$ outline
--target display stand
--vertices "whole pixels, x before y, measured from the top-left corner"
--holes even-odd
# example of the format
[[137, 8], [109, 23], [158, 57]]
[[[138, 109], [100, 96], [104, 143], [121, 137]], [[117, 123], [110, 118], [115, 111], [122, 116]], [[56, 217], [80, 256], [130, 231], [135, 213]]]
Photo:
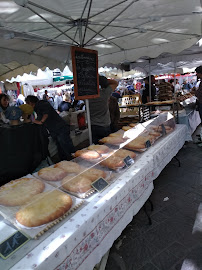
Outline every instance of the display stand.
[[22, 248], [6, 260], [0, 260], [0, 268], [5, 269], [17, 269], [22, 270], [27, 269], [68, 269], [87, 270], [91, 269], [100, 261], [102, 257], [111, 247], [114, 241], [118, 238], [125, 227], [130, 223], [134, 216], [142, 207], [149, 198], [153, 189], [153, 182], [164, 168], [184, 145], [187, 128], [185, 125], [177, 125], [173, 132], [160, 139], [138, 158], [134, 164], [116, 178], [116, 181], [101, 193], [96, 193], [91, 197], [87, 198], [84, 207], [77, 212], [60, 226], [45, 233], [45, 235], [38, 240], [31, 240]]
[[198, 111], [194, 110], [183, 110], [179, 112], [179, 118], [178, 116], [179, 122], [179, 124], [185, 124], [187, 126], [188, 130], [187, 134], [186, 141], [192, 141], [192, 135], [196, 129], [201, 123], [201, 121], [200, 116]]

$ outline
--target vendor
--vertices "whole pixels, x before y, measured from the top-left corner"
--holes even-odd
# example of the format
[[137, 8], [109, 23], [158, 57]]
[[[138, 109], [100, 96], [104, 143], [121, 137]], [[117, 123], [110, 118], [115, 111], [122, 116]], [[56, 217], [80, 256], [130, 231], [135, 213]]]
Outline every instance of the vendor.
[[201, 117], [201, 123], [202, 121], [202, 66], [200, 66], [195, 69], [197, 77], [197, 81], [198, 80], [200, 79], [200, 83], [198, 89], [196, 89], [195, 94], [197, 98], [198, 107], [199, 111], [200, 119]]
[[25, 100], [27, 104], [31, 105], [36, 113], [37, 113], [37, 119], [33, 121], [35, 124], [42, 125], [48, 130], [51, 136], [56, 142], [58, 150], [58, 153], [61, 160], [69, 160], [73, 157], [71, 157], [71, 153], [74, 153], [75, 151], [72, 141], [70, 137], [70, 127], [58, 114], [50, 104], [50, 103], [44, 100], [40, 100], [35, 96], [29, 95]]
[[103, 76], [99, 76], [100, 93], [100, 97], [92, 99], [89, 99], [90, 118], [91, 122], [92, 136], [92, 143], [97, 144], [100, 139], [107, 136], [111, 133], [110, 126], [111, 122], [110, 117], [109, 106], [108, 101], [111, 94], [116, 88], [118, 85], [117, 81], [113, 80], [109, 80], [105, 77]]
[[[142, 103], [144, 104], [148, 102], [150, 102], [149, 84], [149, 76], [145, 78], [145, 88], [143, 90], [142, 99]], [[154, 98], [156, 94], [156, 89], [154, 85], [155, 83], [155, 79], [154, 75], [151, 75], [151, 101], [154, 101]]]

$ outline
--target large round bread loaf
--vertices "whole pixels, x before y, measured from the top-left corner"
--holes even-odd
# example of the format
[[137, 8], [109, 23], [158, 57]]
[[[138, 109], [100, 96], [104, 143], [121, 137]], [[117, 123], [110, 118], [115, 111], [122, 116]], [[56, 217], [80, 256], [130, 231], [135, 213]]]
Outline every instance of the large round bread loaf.
[[34, 196], [39, 193], [43, 192], [43, 191], [45, 187], [44, 183], [40, 180], [35, 178], [23, 178], [15, 180], [14, 180], [0, 187], [0, 203], [1, 205], [10, 206], [19, 206], [24, 204], [31, 200], [33, 196]]
[[16, 214], [16, 218], [19, 223], [27, 227], [35, 227], [51, 222], [65, 214], [71, 207], [72, 205], [72, 200], [70, 196], [63, 192], [58, 190], [52, 190], [54, 191], [45, 192], [34, 196], [33, 200], [21, 208]]

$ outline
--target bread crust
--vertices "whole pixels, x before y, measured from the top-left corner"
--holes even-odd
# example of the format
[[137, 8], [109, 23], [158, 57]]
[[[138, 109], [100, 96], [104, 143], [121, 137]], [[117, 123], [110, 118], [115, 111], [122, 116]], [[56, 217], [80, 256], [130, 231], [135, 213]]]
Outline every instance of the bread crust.
[[124, 142], [124, 139], [120, 136], [115, 136], [113, 137], [105, 137], [100, 140], [99, 141], [99, 142], [109, 144], [115, 145], [120, 144]]
[[55, 164], [54, 167], [55, 168], [59, 168], [63, 170], [68, 173], [78, 173], [81, 169], [80, 165], [75, 162], [69, 161], [62, 161], [60, 162]]
[[109, 152], [109, 147], [105, 145], [90, 145], [88, 148], [88, 150], [92, 150], [98, 152], [100, 154], [104, 154]]
[[124, 126], [123, 125], [122, 130], [126, 131], [132, 128], [131, 126]]
[[129, 156], [134, 159], [136, 156], [137, 155], [133, 152], [125, 149], [120, 149], [113, 154], [115, 156], [117, 156], [123, 158], [123, 159], [127, 157], [128, 156]]
[[100, 158], [100, 154], [97, 151], [85, 149], [81, 149], [83, 150], [77, 150], [74, 155], [76, 156], [74, 157], [80, 157], [87, 160], [93, 159], [97, 159]]
[[121, 168], [125, 166], [125, 164], [123, 160], [124, 159], [118, 156], [113, 155], [109, 157], [102, 161], [100, 164], [111, 169], [115, 170]]
[[39, 177], [43, 179], [43, 180], [50, 181], [58, 181], [64, 178], [67, 174], [67, 172], [66, 172], [62, 169], [61, 168], [47, 167], [48, 168], [44, 168], [38, 171], [38, 173]]
[[32, 199], [32, 197], [39, 193], [43, 192], [45, 185], [41, 180], [34, 178], [19, 178], [21, 179], [14, 180], [0, 187], [0, 204], [6, 206], [20, 206], [26, 203]]
[[61, 191], [57, 190], [53, 190], [53, 191], [46, 192], [36, 195], [33, 199], [32, 203], [29, 203], [22, 207], [16, 214], [16, 218], [19, 223], [27, 227], [37, 227], [55, 220], [63, 215], [70, 209], [72, 205], [72, 201], [71, 197], [67, 194]]
[[98, 179], [99, 178], [105, 178], [106, 176], [106, 172], [105, 172], [102, 170], [94, 168], [89, 168], [91, 169], [88, 169], [83, 172], [82, 172], [81, 176], [82, 176], [86, 177], [92, 181], [94, 181]]
[[76, 193], [83, 193], [89, 191], [92, 187], [91, 185], [92, 181], [88, 178], [84, 176], [80, 175], [78, 175], [74, 177], [70, 176], [65, 177], [62, 181], [62, 186], [65, 190]]
[[134, 150], [138, 151], [146, 148], [146, 147], [145, 143], [149, 140], [152, 143], [154, 141], [155, 137], [151, 135], [148, 135], [144, 136], [140, 136], [136, 138], [124, 146], [124, 148], [131, 150]]

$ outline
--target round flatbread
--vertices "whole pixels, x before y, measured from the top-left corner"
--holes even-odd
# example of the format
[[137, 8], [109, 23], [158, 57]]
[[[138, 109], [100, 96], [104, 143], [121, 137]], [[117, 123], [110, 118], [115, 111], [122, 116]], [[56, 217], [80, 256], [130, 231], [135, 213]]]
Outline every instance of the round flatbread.
[[63, 192], [58, 190], [52, 190], [54, 191], [45, 192], [34, 196], [33, 200], [21, 208], [16, 214], [16, 218], [19, 223], [27, 227], [36, 227], [50, 222], [62, 216], [63, 215], [71, 208], [72, 204], [72, 200], [70, 196]]
[[68, 176], [63, 179], [62, 182], [62, 186], [65, 190], [76, 193], [83, 193], [89, 191], [92, 187], [91, 185], [92, 181], [88, 178], [82, 175], [78, 175], [78, 176], [72, 178], [72, 176]]
[[75, 153], [75, 157], [80, 157], [87, 160], [93, 159], [97, 159], [101, 157], [99, 153], [96, 151], [84, 149], [80, 150], [77, 150]]
[[134, 127], [138, 125], [138, 123], [130, 123], [129, 125], [130, 127]]
[[92, 150], [98, 152], [100, 154], [104, 154], [109, 152], [109, 147], [108, 147], [105, 145], [90, 145], [88, 148], [88, 150]]
[[62, 161], [54, 165], [54, 168], [59, 168], [63, 170], [68, 173], [78, 173], [81, 169], [80, 165], [75, 162], [69, 161]]
[[43, 191], [45, 187], [44, 183], [40, 180], [35, 178], [22, 178], [20, 179], [14, 180], [0, 187], [0, 204], [6, 206], [19, 206], [24, 204], [30, 201], [34, 195], [43, 192]]
[[161, 133], [156, 131], [153, 131], [149, 132], [149, 135], [156, 137], [160, 137], [161, 135]]
[[103, 171], [95, 168], [91, 168], [89, 169], [88, 169], [83, 172], [82, 172], [81, 176], [87, 177], [89, 180], [94, 181], [98, 179], [99, 178], [105, 178], [106, 176], [106, 172]]
[[133, 152], [125, 149], [120, 149], [116, 151], [113, 155], [119, 157], [123, 158], [123, 159], [127, 157], [128, 156], [129, 156], [134, 159], [136, 156], [137, 155]]
[[67, 174], [64, 170], [60, 168], [48, 167], [46, 168], [44, 168], [38, 171], [38, 173], [39, 177], [45, 180], [50, 181], [58, 181], [64, 178]]
[[123, 160], [123, 158], [116, 156], [113, 155], [109, 157], [101, 162], [100, 164], [104, 166], [109, 168], [110, 169], [116, 170], [117, 169], [122, 168], [126, 165], [125, 164]]
[[131, 126], [124, 126], [121, 128], [125, 131], [126, 131], [132, 128]]
[[99, 142], [109, 144], [115, 145], [120, 144], [124, 142], [124, 138], [123, 140], [122, 136], [117, 136], [113, 137], [105, 137], [100, 140], [99, 141]]

